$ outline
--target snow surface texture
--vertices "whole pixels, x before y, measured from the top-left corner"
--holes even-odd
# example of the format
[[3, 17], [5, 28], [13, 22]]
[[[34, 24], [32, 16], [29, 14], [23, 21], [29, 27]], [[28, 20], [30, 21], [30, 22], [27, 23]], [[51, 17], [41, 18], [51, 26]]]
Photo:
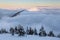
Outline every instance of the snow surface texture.
[[6, 28], [7, 30], [11, 27], [12, 27], [16, 26], [20, 24], [20, 25], [24, 26], [24, 28], [28, 27], [26, 26], [34, 28], [36, 27], [37, 30], [39, 30], [42, 24], [47, 32], [51, 30], [54, 32], [56, 33], [54, 34], [56, 34], [60, 33], [60, 10], [56, 9], [43, 9], [39, 11], [33, 12], [35, 11], [28, 11], [26, 10], [19, 15], [15, 17], [11, 18], [13, 17], [8, 17], [10, 16], [14, 14], [14, 13], [18, 11], [19, 10], [8, 10], [0, 9], [0, 28]]
[[50, 37], [41, 37], [33, 35], [21, 36], [16, 36], [18, 35], [13, 36], [9, 34], [0, 34], [0, 40], [60, 40], [60, 38]]

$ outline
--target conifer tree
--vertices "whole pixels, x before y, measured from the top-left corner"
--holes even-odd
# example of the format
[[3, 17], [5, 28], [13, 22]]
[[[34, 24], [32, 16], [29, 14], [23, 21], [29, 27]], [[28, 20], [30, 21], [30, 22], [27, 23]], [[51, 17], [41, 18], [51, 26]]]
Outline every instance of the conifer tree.
[[0, 29], [0, 33], [1, 35], [1, 31]]
[[54, 31], [50, 31], [48, 35], [49, 36], [55, 37], [53, 36], [55, 36], [53, 32]]
[[34, 33], [33, 29], [30, 27], [28, 31], [28, 35], [33, 35]]
[[25, 34], [25, 32], [23, 26], [20, 25], [18, 29], [18, 32], [19, 36], [24, 36]]
[[2, 28], [0, 31], [2, 33], [9, 33], [6, 31], [7, 30]]
[[46, 36], [47, 35], [45, 29], [44, 31], [44, 27], [42, 26], [39, 33], [39, 36]]
[[34, 30], [34, 35], [38, 35], [36, 28]]
[[14, 32], [17, 34], [18, 34], [18, 29], [16, 25]]
[[14, 30], [11, 26], [10, 31], [10, 32], [13, 36], [14, 34]]
[[29, 34], [29, 30], [27, 26], [26, 34]]
[[60, 38], [60, 34], [59, 34], [56, 36]]

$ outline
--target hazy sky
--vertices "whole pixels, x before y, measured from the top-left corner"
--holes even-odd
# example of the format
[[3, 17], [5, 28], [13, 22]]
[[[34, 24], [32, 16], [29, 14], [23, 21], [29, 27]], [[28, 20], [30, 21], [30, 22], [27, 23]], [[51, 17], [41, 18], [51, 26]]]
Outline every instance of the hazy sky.
[[49, 6], [56, 7], [60, 7], [60, 0], [0, 0], [0, 8], [8, 8], [12, 9], [19, 8], [27, 8], [39, 6]]

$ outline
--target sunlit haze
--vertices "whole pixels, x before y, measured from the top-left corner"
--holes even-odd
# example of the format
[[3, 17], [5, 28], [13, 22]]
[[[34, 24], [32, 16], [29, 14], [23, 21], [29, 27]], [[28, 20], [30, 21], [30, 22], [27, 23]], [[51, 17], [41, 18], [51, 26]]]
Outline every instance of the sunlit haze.
[[33, 10], [36, 11], [38, 9], [34, 8], [40, 6], [41, 8], [44, 7], [54, 7], [52, 8], [56, 7], [54, 8], [60, 8], [60, 0], [0, 0], [0, 8], [7, 9], [16, 9], [23, 8], [27, 9], [31, 8], [30, 12], [31, 11]]

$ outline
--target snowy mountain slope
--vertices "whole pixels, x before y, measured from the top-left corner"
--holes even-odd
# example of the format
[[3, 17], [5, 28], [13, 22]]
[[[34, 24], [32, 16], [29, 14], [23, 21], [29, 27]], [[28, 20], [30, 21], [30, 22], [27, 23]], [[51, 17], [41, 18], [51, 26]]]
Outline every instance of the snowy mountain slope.
[[18, 10], [12, 10], [4, 9], [0, 9], [0, 18], [5, 17], [9, 17], [13, 15], [19, 11], [23, 10], [24, 9]]
[[[35, 11], [33, 12], [32, 11], [27, 11], [26, 10], [19, 15], [13, 18], [10, 18], [11, 17], [5, 16], [4, 17], [2, 16], [2, 19], [0, 19], [0, 28], [7, 28], [7, 29], [11, 27], [13, 27], [19, 25], [20, 24], [24, 26], [25, 29], [28, 26], [28, 27], [32, 27], [35, 28], [36, 26], [37, 30], [39, 30], [42, 24], [43, 25], [46, 31], [50, 31], [50, 30], [53, 30], [55, 33], [60, 33], [59, 29], [60, 30], [60, 27], [59, 26], [60, 26], [60, 10], [53, 10], [53, 9], [52, 10], [46, 10], [46, 9], [44, 9], [40, 11], [37, 11], [35, 12]], [[3, 15], [9, 14], [8, 15], [10, 14], [11, 16], [13, 12], [11, 12], [11, 14], [9, 13], [9, 10], [8, 13], [5, 14], [5, 11], [3, 11]], [[50, 14], [50, 13], [52, 13]], [[53, 11], [52, 10], [53, 10]], [[15, 11], [16, 12], [16, 11]], [[0, 13], [1, 14], [1, 13]], [[55, 13], [55, 14], [54, 14]], [[57, 14], [57, 15], [56, 15]]]

